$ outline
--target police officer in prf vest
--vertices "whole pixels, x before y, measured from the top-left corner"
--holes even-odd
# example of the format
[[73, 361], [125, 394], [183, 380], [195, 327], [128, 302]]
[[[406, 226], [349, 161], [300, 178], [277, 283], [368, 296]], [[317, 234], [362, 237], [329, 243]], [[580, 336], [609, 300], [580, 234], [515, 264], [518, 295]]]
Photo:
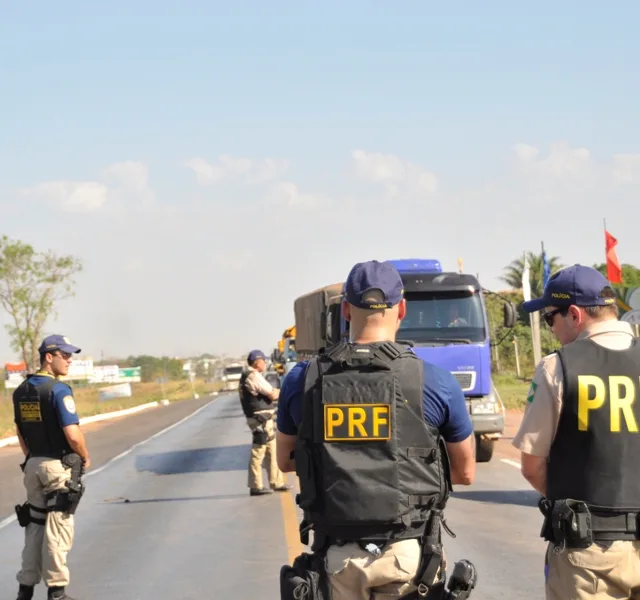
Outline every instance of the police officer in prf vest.
[[543, 497], [539, 505], [545, 519], [541, 535], [549, 542], [546, 555], [546, 596], [547, 600], [640, 599], [640, 475], [638, 465], [640, 458], [640, 340], [636, 339], [628, 322], [619, 321], [616, 295], [608, 280], [596, 270], [582, 265], [573, 265], [554, 274], [547, 283], [542, 297], [522, 304], [525, 312], [542, 311], [542, 317], [562, 345], [561, 349], [542, 359], [535, 372], [524, 417], [513, 444], [522, 451], [522, 474]]
[[13, 400], [17, 436], [26, 459], [22, 466], [27, 500], [22, 506], [16, 506], [19, 524], [26, 529], [21, 569], [17, 575], [19, 586], [18, 600], [32, 600], [35, 586], [44, 578], [48, 591], [48, 600], [74, 600], [65, 593], [70, 580], [67, 558], [74, 538], [74, 514], [84, 490], [81, 478], [84, 469], [89, 468], [90, 461], [83, 433], [80, 429], [78, 416], [71, 388], [57, 377], [67, 375], [73, 354], [79, 353], [80, 349], [70, 343], [66, 336], [52, 335], [44, 339], [39, 349], [41, 365], [39, 371], [31, 375], [14, 391]]
[[476, 583], [475, 569], [468, 561], [457, 562], [446, 590], [446, 563], [441, 541], [442, 514], [453, 483], [471, 484], [475, 469], [472, 425], [461, 388], [450, 372], [422, 361], [405, 345], [395, 343], [395, 335], [407, 309], [400, 274], [390, 262], [371, 261], [354, 265], [346, 281], [342, 311], [350, 326], [351, 342], [342, 342], [320, 352], [317, 359], [296, 365], [283, 381], [279, 402], [277, 444], [278, 464], [283, 471], [296, 471], [301, 486], [297, 501], [304, 514], [300, 528], [302, 544], [309, 544], [309, 532], [313, 532], [312, 553], [304, 553], [280, 571], [281, 600], [350, 600], [356, 598], [467, 598]]

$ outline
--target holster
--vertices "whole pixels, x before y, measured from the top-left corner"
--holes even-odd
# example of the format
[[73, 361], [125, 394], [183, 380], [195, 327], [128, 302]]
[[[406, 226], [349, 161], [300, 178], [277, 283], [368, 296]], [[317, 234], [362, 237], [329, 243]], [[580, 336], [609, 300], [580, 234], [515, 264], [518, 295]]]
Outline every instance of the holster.
[[28, 526], [31, 522], [40, 525], [46, 525], [46, 518], [37, 519], [31, 515], [31, 510], [46, 515], [47, 510], [31, 506], [27, 501], [21, 505], [15, 505], [15, 511], [19, 525], [24, 528]]
[[330, 600], [330, 594], [327, 575], [324, 563], [325, 553], [321, 552], [305, 553], [298, 556], [294, 561], [292, 566], [284, 565], [280, 571], [280, 588], [281, 600]]
[[443, 549], [441, 538], [442, 512], [438, 509], [433, 509], [427, 522], [421, 544], [421, 556], [419, 566], [413, 581], [418, 589], [419, 597], [438, 598], [437, 589], [444, 589], [445, 578], [444, 559]]
[[268, 440], [268, 436], [266, 431], [264, 427], [260, 425], [252, 431], [252, 441], [253, 445], [258, 446], [263, 446], [267, 444]]
[[63, 465], [71, 469], [71, 478], [65, 482], [66, 489], [57, 490], [48, 494], [47, 493], [48, 511], [58, 511], [65, 512], [71, 515], [75, 513], [82, 497], [85, 491], [85, 487], [82, 480], [84, 472], [84, 463], [79, 455], [75, 453], [71, 453], [64, 455], [61, 459]]
[[551, 502], [543, 497], [539, 502], [538, 506], [545, 518], [540, 536], [547, 541], [551, 542], [558, 547], [560, 553], [564, 548], [575, 549], [582, 549], [590, 547], [594, 542], [591, 520], [591, 515], [588, 505], [583, 502], [570, 499], [558, 500]]

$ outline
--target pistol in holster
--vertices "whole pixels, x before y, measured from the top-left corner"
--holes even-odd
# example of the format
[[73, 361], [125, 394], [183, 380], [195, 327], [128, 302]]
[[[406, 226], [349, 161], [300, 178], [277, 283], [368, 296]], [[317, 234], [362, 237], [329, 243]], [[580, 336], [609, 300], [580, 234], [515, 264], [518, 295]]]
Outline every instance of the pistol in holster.
[[62, 464], [71, 469], [70, 479], [65, 482], [66, 489], [57, 490], [47, 495], [48, 507], [49, 511], [60, 511], [72, 515], [76, 512], [76, 510], [85, 491], [85, 487], [82, 478], [84, 474], [84, 462], [78, 454], [74, 453], [70, 453], [63, 456], [61, 459]]
[[590, 509], [586, 503], [570, 499], [557, 500], [552, 502], [543, 497], [539, 502], [538, 506], [545, 518], [540, 535], [544, 539], [556, 545], [554, 552], [562, 552], [565, 548], [572, 549], [584, 549], [590, 547], [593, 543], [593, 534]]

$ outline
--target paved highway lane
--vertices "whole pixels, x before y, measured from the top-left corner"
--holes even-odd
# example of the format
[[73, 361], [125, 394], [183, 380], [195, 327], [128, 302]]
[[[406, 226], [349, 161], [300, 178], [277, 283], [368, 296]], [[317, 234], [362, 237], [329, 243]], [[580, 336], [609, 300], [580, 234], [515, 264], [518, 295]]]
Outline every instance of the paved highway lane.
[[[87, 479], [87, 491], [77, 512], [76, 540], [69, 559], [72, 576], [69, 592], [79, 599], [104, 600], [116, 598], [184, 600], [210, 598], [277, 598], [279, 594], [277, 575], [281, 565], [287, 562], [281, 494], [250, 498], [246, 484], [250, 435], [233, 396], [220, 396], [186, 421], [142, 445]], [[15, 522], [0, 530], [0, 590], [18, 589], [15, 579], [23, 533]], [[39, 589], [37, 599], [46, 597], [44, 589]]]
[[[293, 493], [250, 498], [246, 484], [250, 436], [234, 394], [222, 395], [167, 431], [138, 446], [124, 456], [95, 470], [87, 479], [88, 489], [77, 512], [76, 541], [69, 560], [73, 575], [69, 592], [80, 600], [126, 599], [186, 600], [208, 598], [279, 598], [278, 570], [302, 549], [296, 535], [300, 515], [294, 504]], [[544, 545], [538, 536], [541, 518], [535, 506], [537, 495], [529, 490], [516, 467], [497, 456], [490, 464], [478, 465], [477, 482], [469, 488], [459, 488], [447, 509], [448, 522], [458, 536], [455, 540], [445, 534], [444, 540], [450, 563], [463, 556], [475, 562], [479, 572], [479, 586], [473, 597], [478, 600], [499, 598], [530, 599], [542, 597]], [[0, 589], [13, 592], [23, 533], [15, 522], [0, 530]], [[36, 598], [45, 599], [44, 589], [39, 589]]]

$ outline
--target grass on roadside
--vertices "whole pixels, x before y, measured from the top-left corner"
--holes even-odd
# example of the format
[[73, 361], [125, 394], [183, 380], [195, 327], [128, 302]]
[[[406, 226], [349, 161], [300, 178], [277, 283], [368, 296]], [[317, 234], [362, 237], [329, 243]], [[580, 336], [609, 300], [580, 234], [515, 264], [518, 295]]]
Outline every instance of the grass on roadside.
[[529, 380], [518, 379], [515, 375], [503, 374], [494, 374], [493, 379], [501, 399], [506, 409], [511, 409], [524, 410], [529, 389], [531, 384]]
[[[74, 389], [74, 396], [78, 413], [81, 418], [128, 408], [155, 401], [166, 399], [173, 402], [193, 398], [193, 393], [190, 381], [175, 381], [164, 384], [164, 395], [161, 383], [132, 383], [132, 398], [117, 398], [103, 401], [99, 401], [99, 389], [106, 386], [94, 386]], [[15, 430], [12, 397], [13, 390], [7, 390], [0, 398], [0, 439], [15, 435]], [[201, 381], [194, 381], [193, 385], [196, 393], [201, 396], [207, 395], [219, 389], [219, 383], [205, 383]]]

